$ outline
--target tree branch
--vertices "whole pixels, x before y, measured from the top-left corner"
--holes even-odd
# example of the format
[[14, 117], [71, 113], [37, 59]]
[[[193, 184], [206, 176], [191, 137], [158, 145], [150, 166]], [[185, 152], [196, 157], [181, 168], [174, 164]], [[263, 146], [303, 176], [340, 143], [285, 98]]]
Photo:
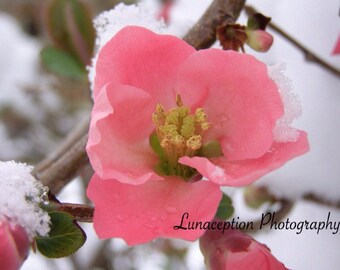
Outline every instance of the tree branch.
[[215, 0], [210, 6], [197, 23], [194, 25], [183, 39], [191, 45], [198, 50], [208, 48], [215, 42], [216, 38], [216, 29], [221, 23], [226, 21], [231, 23], [235, 22], [245, 4], [245, 0]]
[[312, 193], [309, 193], [303, 196], [304, 201], [305, 200], [313, 202], [318, 204], [321, 205], [334, 208], [336, 209], [340, 209], [340, 201], [338, 201], [334, 202], [321, 197]]
[[93, 220], [94, 208], [86, 205], [78, 204], [65, 203], [61, 203], [60, 205], [60, 209], [59, 210], [67, 212], [73, 215], [75, 219], [79, 222], [93, 222]]
[[89, 119], [85, 119], [66, 137], [64, 141], [54, 153], [47, 157], [38, 164], [37, 165], [32, 172], [33, 176], [45, 185], [49, 187], [51, 193], [56, 194], [75, 177], [81, 168], [89, 162], [85, 149], [88, 137], [88, 131]]
[[[280, 35], [298, 49], [303, 52], [307, 61], [312, 62], [319, 65], [328, 71], [334, 74], [335, 76], [340, 77], [340, 70], [328, 63], [308, 49], [301, 43], [287, 33], [281, 28], [271, 21], [268, 25], [268, 27], [275, 31], [276, 33]], [[249, 16], [250, 15], [254, 14], [259, 12], [254, 8], [250, 6], [245, 6], [245, 10]]]

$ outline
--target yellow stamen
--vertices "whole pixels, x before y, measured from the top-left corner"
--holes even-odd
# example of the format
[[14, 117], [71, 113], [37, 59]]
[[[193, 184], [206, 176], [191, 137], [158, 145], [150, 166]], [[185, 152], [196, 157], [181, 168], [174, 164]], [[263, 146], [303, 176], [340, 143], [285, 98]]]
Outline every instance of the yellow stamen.
[[178, 106], [167, 111], [165, 111], [163, 106], [159, 104], [156, 107], [156, 111], [152, 114], [152, 119], [156, 127], [156, 131], [161, 147], [164, 149], [166, 158], [161, 165], [164, 165], [168, 170], [167, 174], [184, 176], [185, 178], [191, 169], [178, 163], [178, 159], [183, 156], [194, 156], [202, 146], [202, 133], [209, 128], [209, 124], [207, 120], [207, 116], [205, 112], [201, 107], [197, 109], [193, 115], [189, 107], [183, 105], [180, 95], [176, 95], [176, 105]]

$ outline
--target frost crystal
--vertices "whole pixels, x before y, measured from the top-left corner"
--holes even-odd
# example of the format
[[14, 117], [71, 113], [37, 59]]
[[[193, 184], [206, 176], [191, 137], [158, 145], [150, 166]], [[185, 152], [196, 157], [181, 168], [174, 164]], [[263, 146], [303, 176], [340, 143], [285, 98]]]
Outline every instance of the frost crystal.
[[293, 142], [297, 141], [299, 137], [299, 133], [297, 129], [291, 127], [292, 122], [296, 119], [300, 117], [302, 113], [302, 108], [297, 96], [292, 91], [291, 83], [289, 79], [285, 76], [283, 72], [285, 68], [285, 64], [276, 64], [268, 68], [268, 71], [271, 78], [276, 84], [278, 86], [280, 94], [284, 107], [284, 114], [277, 122], [273, 132], [275, 142]]
[[32, 168], [22, 163], [16, 163], [12, 160], [7, 162], [0, 162], [0, 220], [6, 216], [11, 222], [21, 225], [25, 229], [31, 239], [37, 235], [46, 236], [50, 230], [49, 225], [50, 219], [47, 213], [42, 210], [37, 204], [43, 203], [43, 196], [47, 189], [30, 174]]

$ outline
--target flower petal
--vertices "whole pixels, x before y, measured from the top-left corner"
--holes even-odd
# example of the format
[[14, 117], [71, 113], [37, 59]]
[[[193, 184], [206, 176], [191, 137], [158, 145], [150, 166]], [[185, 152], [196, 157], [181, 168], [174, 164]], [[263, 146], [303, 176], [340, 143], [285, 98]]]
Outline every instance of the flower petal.
[[[23, 262], [27, 257], [30, 245], [27, 234], [23, 237], [25, 233], [23, 228], [14, 228], [16, 227], [11, 228], [12, 225], [5, 219], [1, 220], [0, 221], [0, 269], [13, 270], [18, 270]], [[22, 239], [23, 240], [22, 244], [15, 241], [18, 239]], [[13, 234], [18, 234], [19, 232], [18, 238], [14, 238]]]
[[133, 86], [145, 90], [157, 99], [160, 104], [167, 105], [169, 99], [174, 100], [174, 95], [169, 94], [174, 91], [175, 78], [179, 65], [191, 54], [196, 50], [182, 40], [173, 36], [156, 34], [144, 28], [133, 26], [123, 28], [120, 32], [119, 32], [100, 50], [96, 65], [96, 73], [94, 85], [94, 98], [95, 100], [101, 90], [107, 83], [112, 82]]
[[151, 179], [158, 180], [163, 178], [153, 172], [153, 168], [157, 162], [157, 157], [152, 151], [149, 145], [149, 137], [154, 128], [151, 117], [156, 105], [151, 98], [149, 94], [135, 87], [109, 83], [103, 89], [99, 94], [94, 105], [89, 133], [89, 138], [87, 146], [87, 152], [95, 172], [103, 178], [114, 178], [126, 183], [139, 184]]
[[220, 141], [223, 153], [228, 160], [236, 160], [258, 158], [268, 151], [273, 141], [272, 131], [278, 118], [283, 115], [283, 105], [277, 88], [274, 82], [270, 79], [265, 65], [251, 56], [230, 51], [225, 51], [213, 49], [199, 51], [188, 57], [179, 70], [178, 89], [184, 103], [194, 108], [203, 107], [208, 117], [211, 126], [206, 134], [206, 139], [214, 139]]
[[289, 160], [305, 153], [309, 150], [309, 146], [306, 133], [300, 130], [300, 136], [297, 142], [277, 143], [273, 143], [271, 149], [261, 157], [256, 159], [251, 159], [240, 161], [229, 161], [225, 158], [216, 158], [209, 160], [203, 157], [195, 157], [191, 158], [187, 157], [183, 157], [178, 161], [181, 163], [196, 168], [199, 173], [215, 183], [228, 186], [244, 186], [253, 182], [269, 172], [274, 170], [283, 165]]
[[95, 206], [94, 221], [94, 227], [97, 233], [100, 238], [109, 238], [116, 237], [123, 238], [128, 245], [132, 245], [144, 243], [160, 237], [164, 237], [179, 238], [191, 241], [195, 240], [203, 234], [205, 230], [175, 230], [173, 227], [181, 224], [182, 215], [187, 212], [190, 216], [190, 220], [199, 221], [210, 221], [214, 216], [221, 197], [221, 193], [219, 186], [207, 181], [201, 181], [193, 183], [187, 183], [175, 177], [170, 177], [163, 181], [152, 181], [139, 185], [134, 185], [124, 184], [113, 179], [103, 180], [96, 174], [92, 178], [87, 191], [88, 197], [93, 201]]

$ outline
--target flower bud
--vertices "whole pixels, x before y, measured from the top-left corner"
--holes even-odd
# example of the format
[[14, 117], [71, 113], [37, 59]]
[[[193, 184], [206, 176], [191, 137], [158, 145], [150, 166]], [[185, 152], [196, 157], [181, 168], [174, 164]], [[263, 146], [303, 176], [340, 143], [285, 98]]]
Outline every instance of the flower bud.
[[[226, 230], [208, 230], [200, 240], [200, 248], [205, 258], [205, 262], [208, 269], [213, 270], [233, 269], [244, 270], [256, 270], [260, 269], [273, 270], [287, 270], [287, 268], [273, 256], [268, 248], [264, 245], [258, 242], [248, 235], [245, 234], [237, 230], [230, 229]], [[218, 219], [217, 222], [221, 222]]]
[[247, 33], [248, 38], [247, 40], [247, 44], [253, 49], [260, 52], [264, 52], [268, 51], [273, 43], [273, 36], [265, 31], [263, 30], [248, 30]]
[[28, 236], [24, 228], [18, 225], [12, 224], [7, 218], [2, 218], [0, 221], [0, 269], [7, 270], [18, 270], [28, 255], [30, 245], [30, 241]]
[[247, 206], [251, 208], [256, 209], [260, 208], [264, 203], [274, 203], [275, 201], [275, 197], [269, 193], [268, 189], [265, 187], [260, 187], [252, 185], [248, 186], [244, 189], [244, 199]]

